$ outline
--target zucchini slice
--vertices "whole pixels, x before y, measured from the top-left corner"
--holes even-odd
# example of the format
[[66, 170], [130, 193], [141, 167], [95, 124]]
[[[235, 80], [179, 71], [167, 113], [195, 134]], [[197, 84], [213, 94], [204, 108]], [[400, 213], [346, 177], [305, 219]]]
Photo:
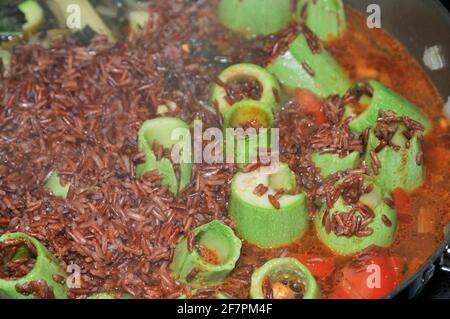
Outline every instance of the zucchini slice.
[[259, 268], [254, 272], [251, 279], [250, 299], [266, 299], [270, 298], [275, 299], [320, 299], [321, 296], [320, 289], [314, 277], [307, 267], [294, 258], [277, 258], [269, 261]]
[[218, 285], [223, 282], [228, 275], [234, 268], [236, 263], [240, 256], [241, 242], [235, 235], [232, 229], [217, 220], [213, 221], [196, 228], [193, 232], [194, 237], [192, 251], [189, 251], [187, 238], [183, 238], [177, 245], [172, 263], [170, 267], [174, 272], [177, 279], [195, 288], [199, 288]]
[[[281, 92], [278, 81], [266, 70], [260, 66], [253, 64], [244, 63], [230, 66], [219, 75], [217, 83], [214, 84], [211, 91], [211, 103], [217, 106], [219, 110], [222, 114], [228, 110], [236, 103], [242, 100], [252, 99], [266, 104], [275, 111], [279, 111], [281, 107], [279, 96]], [[234, 97], [233, 91], [238, 91]]]
[[256, 160], [259, 149], [267, 149], [271, 148], [271, 143], [272, 133], [270, 129], [273, 125], [274, 121], [274, 117], [269, 105], [262, 102], [247, 99], [237, 103], [225, 112], [224, 117], [225, 145], [225, 153], [228, 158], [234, 156], [234, 162], [242, 166]]
[[376, 155], [381, 165], [378, 169], [378, 173], [374, 171], [374, 160], [371, 153], [376, 153], [375, 151], [380, 144], [380, 140], [376, 136], [374, 130], [371, 130], [369, 134], [368, 143], [365, 158], [366, 162], [378, 185], [386, 191], [391, 192], [396, 188], [401, 188], [407, 191], [411, 191], [419, 187], [425, 181], [424, 167], [423, 163], [417, 163], [418, 154], [422, 152], [422, 144], [418, 137], [414, 136], [409, 140], [404, 136], [405, 127], [401, 124], [392, 138], [392, 143], [399, 147], [397, 151], [388, 145]]
[[[53, 255], [36, 239], [28, 235], [21, 233], [9, 233], [0, 237], [0, 250], [16, 249], [16, 254], [12, 255], [12, 259], [22, 258], [26, 255], [35, 259], [34, 267], [24, 276], [19, 278], [0, 278], [0, 299], [33, 299], [37, 296], [33, 294], [26, 294], [20, 288], [31, 284], [36, 281], [43, 281], [56, 299], [67, 299], [67, 286], [59, 281], [55, 281], [56, 276], [66, 280], [67, 275]], [[1, 267], [8, 261], [2, 260]]]
[[220, 21], [228, 28], [249, 38], [261, 35], [266, 35], [278, 32], [289, 24], [292, 18], [291, 4], [292, 0], [221, 0], [219, 6], [218, 13]]
[[360, 159], [360, 153], [355, 151], [351, 153], [345, 157], [341, 157], [337, 154], [322, 154], [319, 152], [314, 152], [311, 157], [313, 162], [321, 171], [321, 175], [324, 177], [328, 177], [328, 176], [338, 172], [356, 168]]
[[288, 91], [293, 91], [298, 88], [307, 89], [321, 98], [326, 98], [332, 95], [343, 95], [350, 87], [350, 81], [346, 73], [336, 61], [331, 54], [326, 51], [322, 44], [319, 44], [321, 49], [320, 52], [313, 52], [310, 47], [304, 34], [299, 34], [295, 40], [291, 43], [286, 51], [272, 60], [267, 67], [267, 70], [273, 74]]
[[373, 91], [373, 95], [370, 100], [368, 108], [351, 122], [350, 123], [350, 129], [354, 132], [362, 132], [369, 127], [374, 127], [378, 119], [380, 111], [394, 111], [397, 116], [407, 116], [423, 125], [425, 128], [425, 134], [429, 133], [430, 126], [430, 122], [426, 115], [416, 106], [400, 95], [396, 93], [379, 82], [372, 79], [369, 84]]
[[307, 26], [323, 41], [330, 41], [342, 37], [345, 32], [347, 27], [345, 9], [342, 0], [299, 0], [297, 4], [297, 19], [306, 23]]
[[[276, 172], [270, 175], [260, 170], [256, 170], [248, 173], [238, 173], [234, 176], [231, 187], [231, 196], [229, 208], [229, 213], [235, 223], [240, 235], [250, 243], [263, 248], [271, 248], [283, 246], [291, 243], [300, 238], [306, 230], [308, 225], [308, 211], [305, 193], [293, 195], [288, 194], [293, 188], [293, 178], [295, 181], [295, 175], [286, 164], [282, 163]], [[272, 187], [283, 188], [286, 194], [277, 199], [276, 197], [277, 191]], [[279, 205], [278, 208], [274, 206], [274, 196]], [[279, 181], [287, 175], [290, 176], [282, 183]], [[258, 193], [257, 188], [266, 190], [264, 193]]]
[[[192, 168], [191, 136], [189, 126], [184, 122], [178, 118], [164, 117], [159, 117], [143, 123], [138, 133], [138, 147], [146, 154], [146, 161], [142, 164], [137, 165], [136, 174], [139, 177], [150, 171], [157, 170], [163, 178], [162, 185], [167, 185], [172, 193], [176, 194], [181, 191], [190, 183]], [[162, 148], [171, 149], [175, 147], [179, 149], [180, 163], [179, 162], [180, 176], [178, 181], [174, 166], [170, 159], [166, 158], [158, 159], [152, 149], [157, 142]]]
[[[315, 221], [315, 226], [318, 237], [322, 242], [326, 246], [336, 254], [346, 256], [353, 255], [371, 246], [375, 246], [387, 248], [390, 247], [394, 240], [397, 224], [397, 215], [395, 211], [385, 203], [384, 198], [388, 198], [382, 190], [375, 183], [371, 192], [362, 196], [357, 204], [353, 205], [346, 204], [340, 197], [331, 209], [327, 209], [324, 203], [320, 211], [316, 216]], [[353, 211], [356, 219], [360, 219], [359, 228], [355, 228], [355, 233], [345, 234], [336, 231], [340, 222], [337, 222], [337, 215], [344, 224], [353, 222], [347, 219]], [[373, 216], [368, 219], [366, 218], [368, 209], [372, 212]], [[364, 212], [359, 208], [364, 206]], [[366, 233], [358, 232], [358, 230], [365, 231]]]

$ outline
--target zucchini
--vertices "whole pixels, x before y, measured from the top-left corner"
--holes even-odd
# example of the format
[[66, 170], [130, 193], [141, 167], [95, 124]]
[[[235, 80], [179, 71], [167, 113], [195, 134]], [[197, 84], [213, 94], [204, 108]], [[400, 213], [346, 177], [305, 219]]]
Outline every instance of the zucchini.
[[[308, 211], [306, 199], [306, 195], [302, 193], [291, 195], [287, 193], [293, 189], [294, 174], [283, 162], [275, 173], [275, 176], [271, 176], [258, 170], [247, 173], [237, 173], [232, 180], [229, 213], [235, 223], [240, 235], [248, 242], [262, 248], [273, 248], [287, 245], [299, 239], [306, 231], [308, 224]], [[273, 205], [273, 197], [277, 192], [272, 187], [274, 186], [277, 188], [282, 187], [286, 194], [277, 200], [279, 204], [278, 209]], [[257, 187], [265, 187], [266, 191], [263, 195], [257, 193]], [[280, 179], [285, 176], [288, 176], [284, 184], [280, 183]]]
[[[267, 299], [270, 295], [274, 299], [321, 299], [320, 289], [314, 277], [307, 267], [294, 258], [276, 258], [269, 261], [259, 268], [253, 273], [251, 278], [250, 299]], [[266, 291], [268, 289], [271, 291]]]
[[182, 238], [176, 248], [173, 260], [170, 266], [174, 273], [177, 279], [195, 288], [200, 288], [218, 285], [222, 283], [228, 275], [234, 268], [236, 263], [240, 256], [241, 242], [235, 235], [232, 229], [217, 220], [213, 221], [196, 228], [193, 232], [194, 237], [192, 251], [189, 251], [187, 238]]
[[292, 17], [291, 6], [292, 0], [221, 0], [219, 4], [218, 13], [219, 18], [224, 26], [249, 38], [271, 34], [279, 31], [288, 25]]

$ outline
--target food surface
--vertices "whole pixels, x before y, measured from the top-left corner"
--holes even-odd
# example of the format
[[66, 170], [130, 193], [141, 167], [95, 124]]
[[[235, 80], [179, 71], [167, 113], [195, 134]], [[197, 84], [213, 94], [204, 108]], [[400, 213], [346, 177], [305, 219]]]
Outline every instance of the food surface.
[[[0, 298], [80, 298], [99, 299], [162, 298], [254, 298], [258, 299], [351, 298], [384, 298], [417, 270], [443, 241], [445, 225], [450, 222], [450, 140], [449, 121], [442, 112], [442, 101], [432, 83], [407, 51], [382, 29], [367, 29], [364, 17], [336, 0], [195, 0], [138, 1], [132, 0], [100, 0], [42, 1], [0, 1]], [[382, 273], [381, 287], [366, 286], [369, 266], [376, 264]], [[68, 2], [80, 7], [81, 17], [79, 28], [69, 29]], [[213, 147], [208, 144], [218, 129], [225, 139]], [[213, 148], [213, 162], [204, 154]], [[275, 162], [264, 162], [262, 153]]]

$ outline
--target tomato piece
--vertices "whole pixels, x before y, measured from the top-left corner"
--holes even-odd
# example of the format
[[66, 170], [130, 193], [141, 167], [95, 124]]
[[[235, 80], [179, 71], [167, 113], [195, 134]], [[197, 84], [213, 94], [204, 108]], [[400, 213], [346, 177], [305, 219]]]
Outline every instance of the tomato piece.
[[384, 252], [382, 253], [371, 253], [364, 255], [364, 259], [361, 265], [356, 266], [351, 262], [344, 267], [342, 271], [342, 278], [334, 290], [328, 297], [332, 299], [377, 299], [382, 298], [394, 290], [401, 281], [405, 262], [404, 258], [390, 256]]
[[303, 254], [293, 254], [293, 257], [297, 259], [307, 267], [315, 277], [322, 279], [329, 277], [333, 273], [335, 269], [335, 263], [334, 258], [330, 257], [316, 257], [311, 255]]
[[316, 124], [321, 125], [325, 123], [325, 116], [322, 110], [322, 104], [320, 100], [317, 96], [310, 92], [306, 90], [302, 89], [297, 89], [295, 92], [296, 100], [295, 98], [295, 103], [300, 109], [302, 111], [313, 116]]

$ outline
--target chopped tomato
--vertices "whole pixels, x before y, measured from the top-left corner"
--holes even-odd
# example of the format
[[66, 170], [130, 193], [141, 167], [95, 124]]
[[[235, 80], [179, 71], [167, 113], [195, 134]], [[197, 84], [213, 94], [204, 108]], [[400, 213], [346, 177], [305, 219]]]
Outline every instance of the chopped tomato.
[[401, 281], [405, 263], [403, 258], [395, 256], [391, 256], [384, 252], [382, 253], [369, 253], [363, 257], [362, 265], [355, 266], [352, 262], [346, 265], [342, 271], [342, 278], [336, 288], [328, 297], [332, 299], [377, 299], [382, 298], [394, 290]]
[[335, 269], [335, 265], [334, 258], [330, 257], [316, 257], [311, 255], [303, 254], [293, 254], [293, 257], [297, 259], [307, 267], [315, 277], [322, 279], [326, 278], [333, 273]]
[[302, 111], [313, 116], [316, 124], [321, 125], [325, 123], [325, 116], [321, 109], [322, 105], [321, 101], [317, 96], [310, 92], [306, 90], [301, 89], [297, 89], [295, 92], [296, 97], [295, 102], [300, 109]]
[[392, 191], [392, 195], [397, 213], [398, 213], [400, 221], [401, 220], [409, 220], [411, 209], [411, 201], [409, 195], [404, 189], [400, 188], [397, 188]]

